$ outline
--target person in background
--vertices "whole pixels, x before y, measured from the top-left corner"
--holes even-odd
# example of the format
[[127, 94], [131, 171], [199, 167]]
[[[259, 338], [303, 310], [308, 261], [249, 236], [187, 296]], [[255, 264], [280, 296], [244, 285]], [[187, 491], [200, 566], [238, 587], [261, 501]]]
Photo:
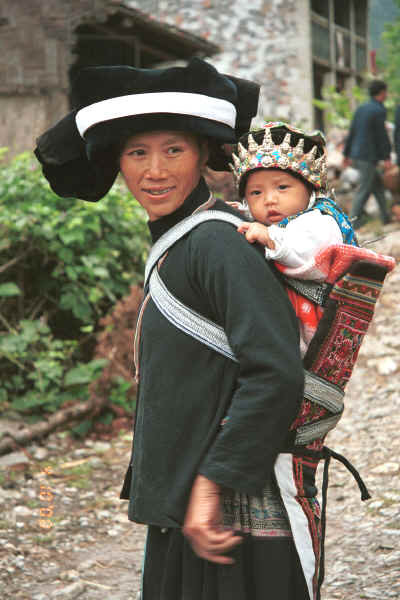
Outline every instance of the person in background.
[[369, 86], [370, 100], [361, 105], [354, 114], [349, 133], [344, 149], [344, 167], [352, 165], [358, 170], [360, 178], [359, 188], [352, 202], [351, 216], [355, 230], [361, 226], [363, 209], [370, 195], [374, 195], [378, 204], [382, 221], [385, 225], [391, 221], [387, 207], [383, 182], [378, 166], [379, 161], [384, 161], [384, 170], [390, 169], [391, 163], [390, 156], [391, 146], [388, 134], [385, 127], [386, 113], [384, 102], [387, 97], [387, 84], [380, 80], [373, 80]]
[[394, 140], [394, 150], [396, 154], [396, 168], [397, 170], [395, 176], [396, 185], [395, 189], [392, 189], [392, 220], [400, 222], [400, 165], [400, 104], [396, 107], [395, 117]]

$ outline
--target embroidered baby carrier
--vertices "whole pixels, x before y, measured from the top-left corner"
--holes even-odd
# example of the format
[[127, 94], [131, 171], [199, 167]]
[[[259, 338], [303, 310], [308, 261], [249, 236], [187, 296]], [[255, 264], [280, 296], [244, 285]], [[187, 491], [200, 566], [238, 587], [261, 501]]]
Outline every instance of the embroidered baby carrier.
[[[290, 443], [278, 456], [275, 466], [275, 476], [289, 519], [294, 541], [302, 566], [311, 600], [319, 599], [324, 574], [323, 547], [329, 463], [332, 457], [342, 462], [357, 480], [363, 501], [370, 497], [358, 473], [346, 459], [324, 446], [325, 436], [340, 420], [344, 407], [344, 389], [350, 377], [363, 339], [367, 331], [386, 274], [394, 268], [394, 259], [363, 248], [347, 245], [334, 245], [316, 255], [313, 267], [322, 274], [326, 283], [295, 281], [296, 291], [324, 308], [324, 313], [304, 358], [305, 378], [304, 397], [298, 414], [290, 429]], [[194, 228], [207, 221], [218, 220], [237, 226], [243, 221], [234, 215], [221, 211], [207, 210], [188, 217], [173, 227], [154, 244], [148, 257], [145, 273], [145, 290], [165, 317], [182, 331], [232, 360], [237, 362], [223, 328], [186, 306], [169, 292], [159, 274], [158, 267], [170, 247]], [[321, 515], [315, 497], [315, 474], [320, 459], [325, 460], [322, 494], [323, 502]], [[146, 304], [145, 300], [139, 315], [135, 341], [135, 362], [138, 376], [139, 372], [138, 349], [142, 315]]]

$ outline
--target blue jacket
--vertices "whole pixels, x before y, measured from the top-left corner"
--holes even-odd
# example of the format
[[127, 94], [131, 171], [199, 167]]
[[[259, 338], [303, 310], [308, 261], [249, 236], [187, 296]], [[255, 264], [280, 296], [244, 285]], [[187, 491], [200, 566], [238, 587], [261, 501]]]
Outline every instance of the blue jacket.
[[344, 149], [344, 155], [353, 159], [357, 159], [375, 163], [380, 160], [385, 160], [390, 158], [391, 144], [385, 126], [386, 110], [383, 104], [372, 98], [371, 100], [361, 105], [355, 112], [351, 125], [349, 134]]

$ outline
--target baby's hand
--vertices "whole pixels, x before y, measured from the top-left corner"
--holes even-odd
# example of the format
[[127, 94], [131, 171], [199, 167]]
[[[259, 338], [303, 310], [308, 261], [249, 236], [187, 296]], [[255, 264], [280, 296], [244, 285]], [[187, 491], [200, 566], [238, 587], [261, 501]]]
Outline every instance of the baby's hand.
[[257, 242], [271, 249], [275, 249], [275, 242], [269, 237], [268, 227], [260, 223], [256, 222], [243, 222], [238, 228], [238, 232], [244, 234], [247, 240], [251, 243]]

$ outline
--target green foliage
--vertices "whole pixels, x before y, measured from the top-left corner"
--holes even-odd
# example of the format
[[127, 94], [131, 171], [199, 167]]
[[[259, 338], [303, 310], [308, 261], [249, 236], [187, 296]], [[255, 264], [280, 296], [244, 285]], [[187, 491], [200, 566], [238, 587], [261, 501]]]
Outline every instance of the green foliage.
[[[0, 276], [0, 296], [15, 294], [20, 290], [21, 301], [10, 301], [7, 306], [1, 305], [0, 311], [12, 325], [24, 318], [34, 318], [39, 314], [45, 314], [50, 324], [55, 314], [66, 319], [71, 317], [81, 325], [92, 324], [109, 309], [116, 300], [127, 293], [130, 285], [137, 283], [140, 279], [144, 264], [144, 258], [148, 245], [144, 212], [135, 200], [118, 185], [100, 202], [92, 203], [76, 200], [59, 198], [52, 193], [38, 168], [33, 165], [29, 154], [18, 156], [10, 165], [2, 166], [0, 182], [0, 250], [3, 264]], [[12, 289], [3, 285], [14, 281]]]
[[10, 400], [12, 409], [22, 412], [33, 412], [39, 409], [53, 412], [66, 402], [78, 400], [86, 401], [89, 396], [88, 384], [98, 378], [103, 367], [107, 364], [107, 360], [92, 360], [87, 363], [75, 363], [78, 344], [76, 340], [62, 340], [54, 338], [48, 326], [40, 320], [33, 321], [22, 320], [15, 331], [0, 336], [0, 360], [7, 361], [15, 368], [5, 369], [8, 376], [2, 378], [0, 385], [0, 397], [4, 401]]
[[323, 111], [327, 124], [336, 127], [343, 129], [347, 129], [351, 121], [355, 106], [360, 104], [367, 100], [367, 93], [362, 87], [355, 86], [349, 91], [337, 92], [335, 86], [327, 86], [322, 90], [323, 100], [314, 99], [313, 104], [318, 108]]
[[109, 394], [110, 404], [120, 406], [129, 413], [132, 411], [132, 401], [127, 399], [127, 394], [132, 384], [119, 376], [114, 378], [113, 382], [113, 386]]
[[[140, 282], [144, 268], [144, 261], [149, 245], [145, 213], [132, 196], [121, 186], [116, 184], [106, 197], [98, 203], [90, 203], [79, 200], [59, 198], [52, 192], [32, 156], [24, 153], [7, 164], [3, 161], [0, 168], [0, 401], [9, 401], [15, 410], [35, 412], [39, 410], [54, 411], [66, 401], [88, 398], [88, 385], [97, 379], [107, 361], [91, 360], [99, 321], [121, 297], [128, 294], [131, 285]], [[115, 389], [122, 389], [118, 382]]]
[[[383, 47], [378, 52], [377, 61], [381, 71], [379, 77], [388, 82], [390, 95], [394, 105], [400, 103], [400, 14], [393, 21], [385, 24], [384, 31], [382, 35]], [[396, 3], [400, 9], [400, 0], [395, 0]]]

